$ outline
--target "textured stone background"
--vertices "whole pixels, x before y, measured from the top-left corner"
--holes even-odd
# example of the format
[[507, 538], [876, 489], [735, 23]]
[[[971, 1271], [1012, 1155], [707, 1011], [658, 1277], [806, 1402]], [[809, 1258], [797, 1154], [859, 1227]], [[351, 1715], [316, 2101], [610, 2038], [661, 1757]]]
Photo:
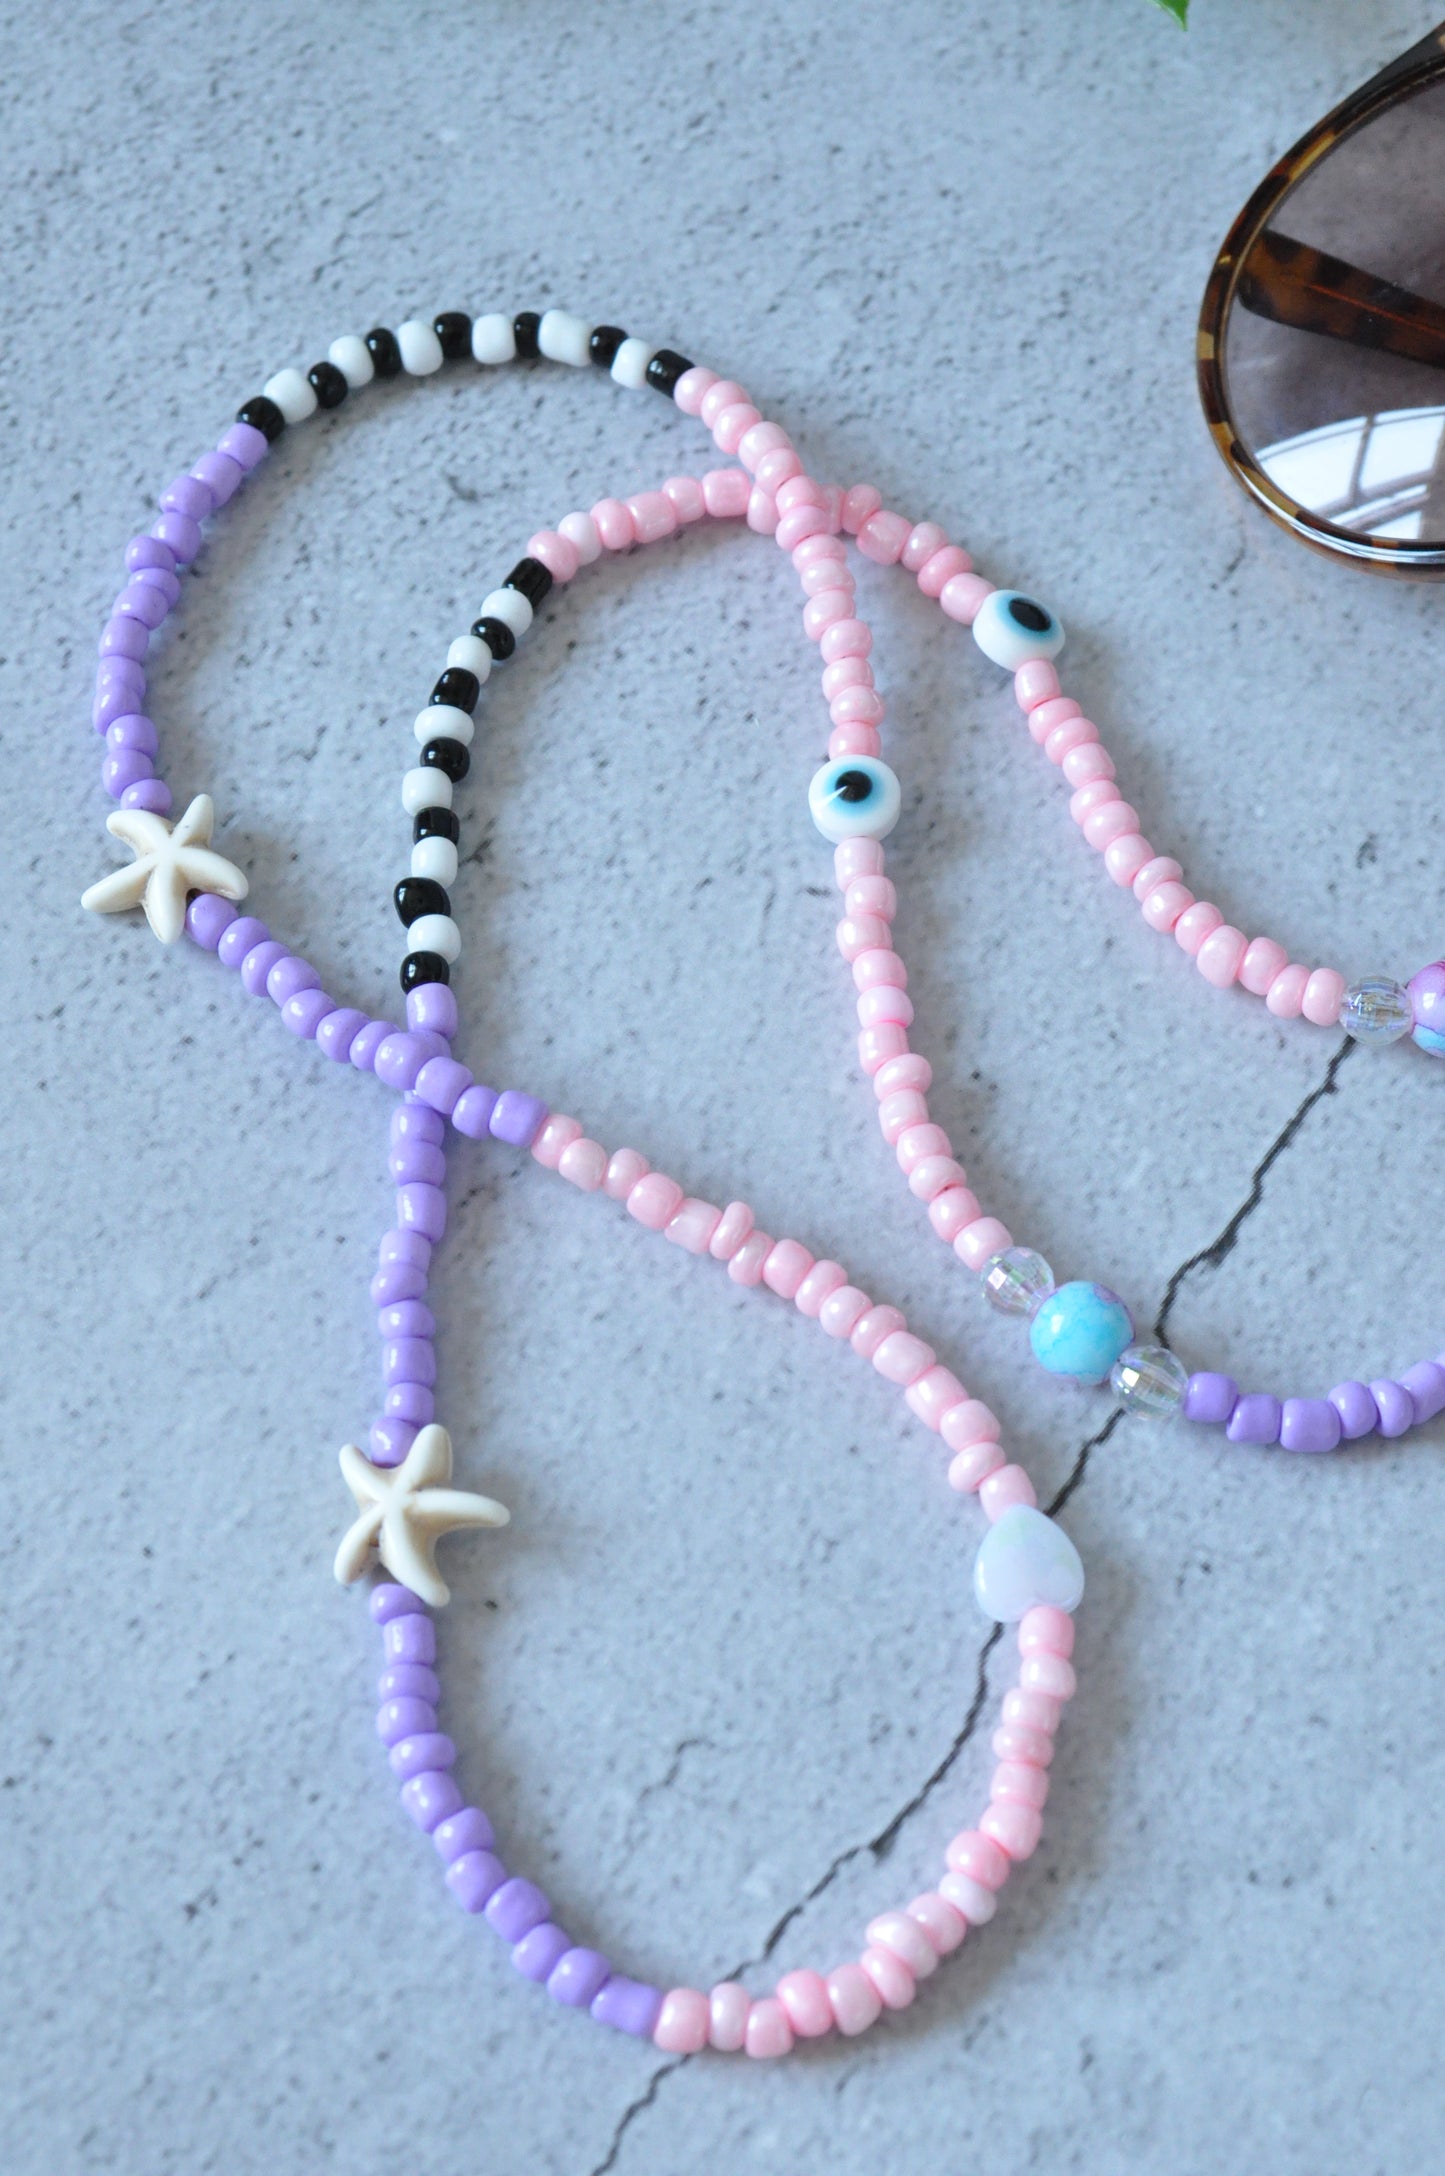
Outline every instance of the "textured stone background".
[[[1139, 0], [834, 7], [84, 4], [6, 10], [3, 701], [7, 1160], [0, 2128], [9, 2172], [623, 2172], [956, 2169], [1385, 2176], [1439, 2156], [1444, 1904], [1440, 1436], [1310, 1464], [1128, 1423], [1084, 1457], [1106, 1408], [1035, 1381], [899, 1189], [854, 1070], [826, 858], [802, 805], [822, 718], [789, 570], [758, 541], [702, 537], [580, 583], [495, 691], [467, 818], [465, 1054], [842, 1258], [1002, 1409], [1088, 1558], [1080, 1675], [1042, 1848], [991, 1927], [891, 2025], [770, 2071], [712, 2059], [676, 2068], [547, 2005], [455, 1909], [393, 1799], [370, 1727], [376, 1642], [327, 1569], [345, 1506], [334, 1448], [370, 1416], [376, 1353], [364, 1286], [386, 1205], [383, 1096], [290, 1042], [204, 958], [73, 904], [111, 860], [86, 715], [91, 649], [124, 542], [159, 486], [279, 364], [416, 309], [566, 304], [637, 327], [742, 376], [829, 476], [866, 477], [1059, 605], [1077, 688], [1106, 726], [1150, 831], [1231, 914], [1350, 970], [1407, 970], [1439, 953], [1439, 594], [1324, 566], [1257, 519], [1214, 461], [1191, 387], [1192, 318], [1214, 248], [1257, 174], [1325, 106], [1426, 26], [1402, 0], [1201, 0], [1187, 40]], [[911, 1895], [983, 1788], [990, 1721], [965, 1728], [988, 1665], [966, 1580], [978, 1523], [892, 1395], [811, 1332], [501, 1151], [463, 1148], [442, 1285], [447, 1406], [465, 1476], [514, 1507], [509, 1536], [451, 1545], [453, 1730], [505, 1837], [581, 1932], [649, 1974], [709, 1977], [752, 1958], [802, 1897], [767, 1971], [842, 1954], [877, 1901]], [[907, 799], [894, 857], [939, 1108], [985, 1193], [1066, 1272], [1104, 1275], [1150, 1314], [1178, 1266], [1219, 1234], [1330, 1061], [1330, 1041], [1207, 990], [1099, 878], [997, 675], [895, 576], [866, 575]], [[556, 374], [461, 372], [298, 433], [205, 549], [154, 698], [177, 790], [211, 789], [261, 910], [363, 1003], [393, 997], [399, 765], [441, 654], [538, 520], [705, 458], [662, 402]], [[1303, 1121], [1223, 1265], [1186, 1280], [1173, 1319], [1185, 1355], [1288, 1390], [1401, 1367], [1439, 1343], [1437, 1130], [1445, 1073], [1407, 1050], [1351, 1061]]]

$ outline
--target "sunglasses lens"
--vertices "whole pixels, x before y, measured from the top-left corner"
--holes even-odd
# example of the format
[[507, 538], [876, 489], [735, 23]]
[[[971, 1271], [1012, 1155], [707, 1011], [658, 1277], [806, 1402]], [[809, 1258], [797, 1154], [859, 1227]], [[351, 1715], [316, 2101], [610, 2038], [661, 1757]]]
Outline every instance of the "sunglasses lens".
[[1432, 83], [1351, 133], [1316, 163], [1281, 201], [1242, 261], [1224, 331], [1223, 364], [1231, 422], [1240, 444], [1282, 493], [1336, 527], [1386, 543], [1445, 544], [1445, 89]]

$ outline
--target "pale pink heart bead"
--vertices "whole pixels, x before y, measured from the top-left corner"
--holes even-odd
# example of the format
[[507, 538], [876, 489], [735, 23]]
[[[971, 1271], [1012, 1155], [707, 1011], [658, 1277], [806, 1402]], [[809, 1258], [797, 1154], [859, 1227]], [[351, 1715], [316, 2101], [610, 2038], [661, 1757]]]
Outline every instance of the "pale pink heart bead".
[[790, 2052], [794, 2044], [794, 2033], [785, 2008], [777, 1997], [763, 1997], [753, 2003], [748, 2016], [744, 2045], [747, 2056], [754, 2059], [776, 2059]]
[[875, 687], [859, 684], [842, 689], [829, 700], [830, 718], [834, 724], [866, 724], [878, 728], [886, 715], [886, 707]]
[[1247, 947], [1238, 977], [1241, 987], [1254, 996], [1266, 996], [1273, 981], [1288, 964], [1287, 950], [1275, 941], [1266, 937], [1257, 937]]
[[869, 1946], [858, 1961], [887, 2009], [896, 2011], [909, 2007], [917, 1993], [915, 1977], [908, 1967], [891, 1949]]
[[1003, 1468], [1006, 1462], [1002, 1446], [995, 1440], [983, 1439], [964, 1446], [951, 1459], [947, 1473], [948, 1485], [959, 1494], [975, 1493], [990, 1476]]
[[804, 1278], [812, 1267], [814, 1259], [808, 1249], [796, 1240], [782, 1239], [774, 1244], [764, 1262], [763, 1280], [776, 1295], [786, 1300], [794, 1298]]
[[1273, 1016], [1281, 1018], [1298, 1018], [1301, 1014], [1304, 994], [1311, 970], [1295, 962], [1285, 966], [1275, 977], [1269, 986], [1266, 995], [1266, 1007]]
[[1005, 1694], [1001, 1709], [1002, 1723], [1052, 1734], [1057, 1731], [1061, 1716], [1061, 1703], [1056, 1699], [1037, 1691], [1014, 1687]]
[[706, 1252], [721, 1220], [722, 1212], [717, 1206], [699, 1198], [685, 1198], [664, 1227], [664, 1238], [696, 1256]]
[[950, 1449], [961, 1450], [982, 1440], [998, 1442], [1002, 1433], [1000, 1421], [984, 1401], [970, 1398], [944, 1415], [941, 1431], [944, 1440]]
[[1182, 877], [1182, 866], [1170, 856], [1154, 856], [1136, 872], [1132, 885], [1135, 897], [1142, 903], [1149, 893], [1160, 885], [1170, 881], [1176, 881]]
[[996, 1767], [990, 1785], [990, 1798], [996, 1801], [1012, 1801], [1042, 1811], [1048, 1798], [1049, 1778], [1040, 1766], [1003, 1759]]
[[[868, 914], [890, 923], [896, 914], [897, 902], [896, 888], [887, 876], [869, 875], [853, 879], [846, 887], [844, 899], [845, 912], [850, 915]], [[906, 1084], [928, 1086], [929, 1082], [912, 1081]], [[927, 1061], [919, 1057], [917, 1063], [926, 1067]]]
[[1096, 851], [1102, 852], [1119, 840], [1138, 835], [1139, 819], [1137, 812], [1127, 802], [1116, 801], [1105, 806], [1096, 808], [1086, 817], [1082, 827], [1085, 840]]
[[944, 1129], [931, 1121], [905, 1129], [895, 1146], [895, 1154], [905, 1176], [927, 1156], [951, 1154], [952, 1144]]
[[835, 1968], [827, 1977], [827, 1991], [837, 2029], [846, 2037], [855, 2037], [870, 2028], [881, 2015], [882, 2001], [875, 1987], [860, 1965], [849, 1962]]
[[591, 514], [604, 550], [611, 552], [619, 552], [630, 549], [635, 540], [631, 514], [622, 501], [609, 497], [601, 500], [592, 507]]
[[916, 575], [933, 555], [948, 543], [947, 533], [935, 522], [925, 521], [912, 526], [900, 556], [900, 563], [905, 570]]
[[820, 1309], [818, 1319], [821, 1327], [828, 1336], [839, 1340], [850, 1339], [854, 1329], [871, 1307], [870, 1297], [858, 1288], [845, 1284], [829, 1295]]
[[866, 1027], [884, 1024], [910, 1025], [914, 1018], [914, 1007], [906, 992], [895, 987], [880, 987], [865, 992], [858, 998], [855, 1009], [861, 1026]]
[[[1097, 728], [1092, 721], [1082, 716], [1076, 708], [1070, 715], [1051, 727], [1042, 743], [1045, 755], [1051, 763], [1060, 768], [1068, 755], [1082, 746], [1097, 744], [1099, 737]], [[1043, 716], [1045, 712], [1041, 710], [1036, 716]], [[1044, 707], [1052, 710], [1052, 705]]]
[[716, 373], [706, 367], [696, 365], [682, 375], [674, 389], [673, 398], [680, 411], [690, 416], [698, 416], [704, 395], [719, 381]]
[[1175, 928], [1181, 916], [1195, 904], [1194, 896], [1187, 886], [1175, 879], [1159, 885], [1147, 894], [1142, 903], [1142, 915], [1149, 927], [1162, 934], [1167, 934]]
[[980, 1829], [999, 1844], [1012, 1862], [1026, 1861], [1037, 1848], [1042, 1832], [1042, 1816], [1038, 1810], [1012, 1800], [991, 1800], [980, 1818]]
[[991, 1748], [998, 1759], [1025, 1763], [1041, 1768], [1048, 1768], [1054, 1756], [1054, 1740], [1044, 1731], [1017, 1726], [1000, 1725], [991, 1735]]
[[746, 516], [747, 527], [754, 533], [765, 536], [774, 536], [777, 527], [778, 517], [775, 501], [767, 491], [755, 484], [750, 492]]
[[772, 1236], [754, 1228], [729, 1261], [727, 1267], [729, 1279], [745, 1287], [755, 1287], [762, 1282], [764, 1266], [774, 1244]]
[[851, 618], [855, 608], [855, 597], [851, 591], [834, 587], [820, 592], [810, 597], [803, 610], [804, 631], [809, 640], [818, 641], [827, 628], [836, 622]]
[[847, 1286], [847, 1273], [839, 1263], [825, 1259], [815, 1261], [798, 1286], [793, 1296], [794, 1304], [800, 1313], [809, 1319], [818, 1319], [825, 1303], [832, 1294]]
[[917, 578], [918, 587], [924, 595], [932, 599], [939, 599], [948, 582], [956, 577], [973, 574], [973, 563], [966, 549], [956, 545], [947, 545], [934, 554], [918, 571]]
[[880, 756], [882, 751], [882, 740], [876, 729], [861, 723], [849, 722], [834, 727], [829, 736], [827, 748], [829, 761], [837, 761], [850, 756]]
[[819, 645], [820, 655], [829, 664], [846, 657], [867, 657], [872, 651], [872, 634], [866, 623], [855, 618], [846, 618], [833, 623], [822, 634]]
[[1306, 1020], [1318, 1026], [1332, 1026], [1338, 1022], [1346, 986], [1344, 977], [1337, 970], [1320, 968], [1310, 975], [1303, 994], [1301, 1009]]
[[746, 1989], [736, 1982], [723, 1982], [713, 1987], [709, 1999], [709, 2043], [714, 2049], [724, 2052], [737, 2052], [743, 2048], [752, 2001]]
[[638, 1181], [649, 1173], [651, 1168], [647, 1158], [631, 1148], [624, 1148], [615, 1152], [609, 1159], [605, 1180], [605, 1189], [610, 1198], [625, 1201]]
[[1067, 1612], [1054, 1606], [1040, 1604], [1030, 1607], [1018, 1624], [1018, 1646], [1022, 1655], [1047, 1651], [1068, 1660], [1072, 1656], [1075, 1642], [1075, 1627], [1073, 1617]]
[[796, 506], [780, 517], [776, 531], [776, 541], [780, 549], [790, 552], [807, 537], [825, 532], [828, 526], [827, 515], [822, 508], [809, 504]]
[[775, 494], [782, 484], [804, 471], [800, 457], [793, 448], [777, 448], [763, 457], [756, 472], [757, 483], [766, 490]]
[[936, 1363], [906, 1387], [905, 1402], [920, 1421], [934, 1432], [939, 1432], [944, 1414], [966, 1397], [966, 1391], [955, 1375], [943, 1365]]
[[804, 472], [779, 489], [776, 496], [780, 514], [785, 514], [805, 505], [812, 506], [821, 511], [826, 507], [826, 496], [823, 486]]
[[890, 1332], [871, 1354], [872, 1365], [885, 1379], [905, 1388], [914, 1382], [936, 1363], [936, 1353], [924, 1341], [904, 1328]]
[[923, 1158], [912, 1167], [907, 1176], [908, 1189], [915, 1199], [928, 1205], [946, 1193], [963, 1190], [966, 1182], [966, 1170], [951, 1156], [936, 1155]]
[[1121, 889], [1131, 887], [1139, 869], [1151, 859], [1153, 850], [1148, 841], [1138, 832], [1122, 836], [1107, 847], [1104, 854], [1105, 869], [1113, 883]]
[[988, 1475], [979, 1488], [980, 1505], [991, 1524], [1016, 1506], [1036, 1507], [1037, 1499], [1033, 1485], [1025, 1469], [1016, 1464], [1005, 1464]]
[[1020, 1690], [1039, 1692], [1054, 1700], [1066, 1702], [1072, 1698], [1077, 1688], [1075, 1672], [1070, 1660], [1052, 1653], [1040, 1652], [1029, 1655], [1022, 1660], [1019, 1676]]
[[974, 1193], [966, 1185], [948, 1187], [928, 1204], [929, 1222], [936, 1235], [947, 1245], [953, 1246], [961, 1232], [981, 1217], [982, 1209]]
[[672, 506], [680, 526], [693, 524], [703, 519], [707, 510], [701, 482], [689, 476], [678, 476], [665, 480], [662, 489]]
[[859, 655], [849, 655], [834, 659], [825, 665], [820, 682], [823, 695], [830, 705], [841, 693], [851, 688], [874, 688], [874, 677], [871, 665], [866, 657]]
[[749, 1205], [739, 1201], [732, 1201], [726, 1207], [710, 1242], [708, 1251], [713, 1258], [725, 1262], [731, 1261], [754, 1228], [754, 1215]]
[[714, 377], [701, 398], [696, 411], [705, 428], [711, 431], [718, 417], [728, 406], [747, 400], [746, 390], [735, 381]]
[[1006, 1883], [1010, 1870], [1010, 1861], [1007, 1854], [995, 1840], [980, 1829], [969, 1829], [958, 1833], [946, 1847], [945, 1857], [949, 1870], [969, 1876], [989, 1891], [996, 1892]]
[[1056, 670], [1052, 662], [1045, 660], [1030, 660], [1015, 671], [1014, 678], [1014, 691], [1018, 706], [1025, 714], [1058, 697], [1061, 691]]
[[1091, 815], [1106, 807], [1124, 805], [1122, 795], [1115, 782], [1107, 779], [1097, 779], [1072, 792], [1068, 805], [1071, 818], [1081, 829]]
[[826, 1982], [817, 1971], [805, 1968], [789, 1972], [780, 1979], [775, 1990], [777, 2000], [781, 2003], [793, 2032], [799, 2038], [822, 2038], [834, 2029], [834, 2015]]
[[582, 1137], [583, 1129], [579, 1121], [567, 1116], [553, 1113], [547, 1118], [533, 1142], [531, 1155], [544, 1169], [555, 1170], [559, 1168], [564, 1151], [574, 1142]]
[[751, 487], [746, 472], [730, 468], [707, 471], [701, 480], [707, 514], [714, 519], [740, 519], [746, 512], [751, 492]]
[[834, 858], [835, 881], [845, 892], [855, 880], [867, 877], [883, 876], [886, 856], [881, 841], [865, 838], [844, 840], [835, 847]]
[[857, 533], [857, 545], [861, 554], [880, 565], [897, 564], [910, 535], [912, 526], [905, 516], [880, 508], [863, 523]]
[[951, 1871], [941, 1878], [938, 1886], [940, 1895], [956, 1909], [968, 1924], [978, 1927], [986, 1925], [995, 1915], [997, 1908], [997, 1894], [967, 1874]]
[[1063, 777], [1072, 788], [1078, 788], [1100, 778], [1113, 779], [1117, 776], [1113, 759], [1099, 741], [1079, 743], [1066, 753], [1061, 768]]
[[1222, 922], [1204, 941], [1195, 956], [1195, 964], [1202, 977], [1213, 987], [1228, 988], [1236, 981], [1247, 949], [1247, 940], [1242, 932]]
[[851, 1348], [861, 1357], [869, 1360], [888, 1336], [906, 1329], [906, 1319], [898, 1309], [885, 1304], [880, 1304], [869, 1308], [857, 1321], [850, 1335]]
[[907, 988], [907, 967], [898, 952], [886, 947], [874, 947], [857, 956], [852, 963], [852, 977], [856, 990], [885, 987]]
[[928, 1107], [926, 1099], [919, 1090], [900, 1090], [883, 1098], [878, 1108], [879, 1123], [885, 1141], [891, 1146], [896, 1144], [903, 1132], [928, 1120]]
[[872, 485], [858, 484], [845, 491], [842, 504], [842, 527], [849, 535], [855, 535], [865, 522], [882, 507], [882, 494]]
[[937, 1891], [929, 1891], [913, 1899], [907, 1907], [907, 1915], [921, 1926], [939, 1957], [951, 1954], [962, 1944], [967, 1932], [967, 1917]]
[[[830, 591], [837, 591], [851, 599], [855, 593], [852, 575], [846, 565], [832, 558], [815, 557], [805, 561], [798, 570], [802, 588], [809, 599], [817, 598]], [[810, 548], [806, 542], [793, 557], [795, 561]], [[836, 543], [836, 539], [828, 538], [808, 541]]]
[[903, 1911], [889, 1911], [876, 1916], [866, 1927], [865, 1938], [870, 1947], [887, 1949], [903, 1963], [917, 1980], [928, 1977], [938, 1968], [939, 1954], [921, 1927]]
[[608, 1170], [608, 1153], [601, 1144], [584, 1137], [573, 1142], [564, 1150], [558, 1165], [559, 1175], [584, 1192], [595, 1192], [603, 1186]]
[[884, 1064], [893, 1057], [906, 1054], [909, 1048], [906, 1031], [900, 1023], [886, 1023], [860, 1031], [858, 1039], [858, 1053], [861, 1070], [871, 1079]]
[[891, 942], [891, 926], [877, 915], [849, 916], [840, 920], [835, 929], [835, 940], [842, 957], [850, 964], [868, 950], [886, 950]]
[[601, 556], [602, 545], [595, 524], [590, 514], [580, 511], [574, 511], [565, 516], [558, 525], [558, 534], [577, 551], [580, 565], [589, 565]]
[[582, 561], [576, 546], [558, 531], [541, 530], [529, 538], [525, 547], [526, 555], [535, 559], [547, 569], [557, 583], [566, 584], [574, 578]]
[[938, 600], [945, 615], [961, 624], [971, 625], [986, 598], [994, 592], [995, 585], [976, 573], [969, 572], [956, 574], [950, 577], [939, 594]]
[[1044, 704], [1028, 715], [1027, 722], [1031, 737], [1040, 745], [1044, 745], [1050, 736], [1061, 724], [1082, 715], [1081, 706], [1074, 698], [1060, 697]]
[[631, 517], [636, 541], [641, 544], [650, 544], [675, 534], [678, 526], [677, 513], [664, 490], [646, 490], [629, 496], [624, 502]]
[[954, 1252], [966, 1268], [979, 1273], [994, 1254], [1007, 1250], [1013, 1243], [1012, 1235], [1002, 1221], [992, 1216], [983, 1216], [964, 1228], [954, 1242]]
[[744, 434], [737, 447], [738, 457], [749, 472], [755, 475], [761, 462], [768, 452], [789, 447], [791, 443], [785, 428], [775, 421], [760, 421]]
[[654, 2044], [663, 2051], [676, 2054], [693, 2054], [708, 2046], [710, 2031], [710, 2008], [708, 1997], [700, 1991], [687, 1988], [675, 1988], [665, 1995], [653, 2034]]
[[648, 1230], [662, 1231], [680, 1207], [684, 1198], [682, 1186], [662, 1173], [651, 1172], [638, 1180], [626, 1197], [626, 1211]]
[[1175, 924], [1173, 932], [1175, 941], [1188, 957], [1196, 957], [1207, 938], [1223, 925], [1223, 913], [1210, 902], [1196, 901], [1194, 905], [1184, 910]]

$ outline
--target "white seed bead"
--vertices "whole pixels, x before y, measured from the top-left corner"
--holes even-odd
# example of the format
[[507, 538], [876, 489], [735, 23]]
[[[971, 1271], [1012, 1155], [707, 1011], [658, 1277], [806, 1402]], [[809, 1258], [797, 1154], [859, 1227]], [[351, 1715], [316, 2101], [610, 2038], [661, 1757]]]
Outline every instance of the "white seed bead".
[[502, 622], [518, 637], [524, 635], [532, 624], [533, 612], [530, 601], [519, 591], [506, 586], [491, 593], [482, 601], [479, 618], [494, 618]]
[[480, 684], [485, 682], [490, 673], [493, 661], [491, 651], [479, 637], [468, 634], [454, 640], [448, 649], [446, 662], [448, 667], [457, 667], [470, 671]]
[[452, 963], [459, 957], [461, 946], [459, 927], [449, 915], [431, 914], [418, 917], [409, 925], [406, 938], [408, 950], [432, 952]]
[[571, 543], [578, 552], [580, 564], [592, 564], [600, 555], [602, 547], [600, 537], [591, 515], [583, 512], [573, 512], [565, 516], [558, 524], [558, 533]]
[[453, 795], [452, 781], [445, 772], [433, 767], [425, 766], [407, 770], [402, 781], [402, 802], [407, 813], [414, 816], [424, 809], [432, 807], [451, 808]]
[[458, 868], [458, 852], [454, 841], [439, 835], [431, 835], [419, 840], [413, 847], [410, 862], [410, 872], [412, 876], [430, 879], [448, 887], [454, 882]]
[[472, 334], [472, 351], [476, 362], [485, 365], [499, 365], [513, 360], [516, 354], [515, 337], [512, 319], [500, 313], [491, 313], [474, 319]]
[[430, 325], [420, 320], [407, 320], [398, 327], [396, 336], [403, 367], [410, 375], [432, 375], [441, 368], [443, 357], [440, 341]]
[[418, 744], [422, 746], [434, 738], [450, 738], [466, 746], [470, 746], [474, 732], [474, 721], [470, 714], [454, 706], [443, 704], [432, 704], [416, 715], [413, 731]]
[[264, 396], [272, 401], [280, 411], [288, 425], [295, 425], [309, 418], [318, 408], [317, 397], [306, 376], [297, 368], [286, 368], [274, 375], [263, 387]]
[[333, 342], [328, 351], [328, 360], [342, 373], [350, 390], [355, 391], [369, 384], [374, 376], [374, 363], [361, 336], [345, 335]]
[[542, 315], [538, 331], [538, 349], [542, 357], [577, 367], [587, 366], [591, 360], [589, 346], [592, 328], [581, 319], [564, 311], [550, 309]]
[[611, 367], [611, 376], [620, 385], [629, 389], [640, 389], [645, 386], [647, 365], [657, 351], [653, 346], [636, 337], [630, 337], [621, 342]]

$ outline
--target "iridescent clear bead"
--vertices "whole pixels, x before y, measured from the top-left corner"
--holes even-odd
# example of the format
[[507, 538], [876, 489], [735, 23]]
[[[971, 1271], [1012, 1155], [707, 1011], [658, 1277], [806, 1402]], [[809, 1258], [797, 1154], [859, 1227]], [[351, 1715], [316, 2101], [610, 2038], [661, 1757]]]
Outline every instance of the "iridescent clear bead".
[[1414, 1026], [1414, 1009], [1409, 991], [1388, 976], [1365, 977], [1346, 990], [1339, 1022], [1349, 1036], [1365, 1045], [1384, 1046], [1410, 1034]]
[[992, 1257], [981, 1272], [981, 1286], [984, 1297], [995, 1310], [1005, 1315], [1032, 1317], [1055, 1288], [1054, 1276], [1048, 1262], [1034, 1250], [1014, 1246]]
[[1177, 1411], [1184, 1397], [1189, 1379], [1187, 1370], [1173, 1352], [1163, 1346], [1132, 1344], [1119, 1356], [1110, 1373], [1110, 1385], [1126, 1411], [1157, 1418], [1169, 1417]]

